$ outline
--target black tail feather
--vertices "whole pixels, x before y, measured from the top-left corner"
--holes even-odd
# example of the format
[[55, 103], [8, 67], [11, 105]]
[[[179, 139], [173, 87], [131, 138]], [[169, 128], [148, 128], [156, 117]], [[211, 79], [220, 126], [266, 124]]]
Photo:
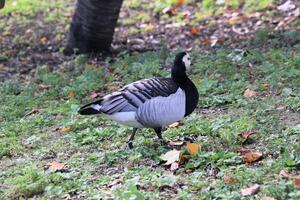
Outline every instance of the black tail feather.
[[90, 115], [101, 114], [102, 112], [95, 109], [96, 108], [91, 107], [91, 105], [101, 105], [101, 103], [102, 99], [97, 101], [96, 101], [92, 103], [90, 103], [86, 105], [85, 105], [79, 109], [78, 113], [81, 115]]

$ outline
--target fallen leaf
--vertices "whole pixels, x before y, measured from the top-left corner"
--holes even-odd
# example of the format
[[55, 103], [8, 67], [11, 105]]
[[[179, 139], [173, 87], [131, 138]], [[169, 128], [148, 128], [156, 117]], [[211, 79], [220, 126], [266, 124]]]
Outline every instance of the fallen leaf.
[[269, 84], [268, 83], [265, 83], [261, 84], [261, 87], [265, 89], [268, 89], [269, 88]]
[[23, 117], [26, 117], [36, 113], [39, 113], [40, 111], [40, 109], [33, 108], [31, 111], [24, 115], [26, 116]]
[[277, 7], [277, 9], [285, 12], [286, 11], [292, 10], [297, 7], [296, 6], [291, 0], [290, 0], [287, 0], [286, 2]]
[[294, 183], [296, 187], [300, 187], [300, 176], [298, 176], [294, 179]]
[[152, 30], [156, 27], [154, 25], [150, 23], [151, 24], [149, 24], [143, 29], [147, 32]]
[[28, 149], [32, 149], [33, 147], [33, 145], [29, 143], [22, 143], [23, 146]]
[[94, 92], [89, 96], [93, 99], [104, 96], [104, 93], [100, 92]]
[[171, 164], [170, 169], [172, 171], [174, 171], [179, 168], [179, 163], [177, 162], [175, 162]]
[[71, 98], [75, 96], [77, 94], [73, 91], [71, 91], [70, 93], [69, 91], [68, 97]]
[[239, 134], [242, 138], [247, 139], [252, 135], [256, 133], [252, 131], [244, 131]]
[[208, 78], [213, 78], [214, 76], [214, 74], [208, 74]]
[[277, 110], [281, 111], [285, 109], [285, 106], [283, 105], [278, 105], [280, 106], [276, 107], [276, 111]]
[[162, 12], [165, 14], [168, 14], [169, 17], [175, 16], [176, 15], [176, 11], [174, 7], [169, 7], [171, 6], [164, 8]]
[[256, 96], [256, 92], [249, 89], [246, 89], [244, 93], [244, 97], [248, 98]]
[[42, 37], [41, 39], [40, 37], [40, 41], [43, 45], [44, 44], [48, 41], [47, 37]]
[[97, 65], [90, 63], [86, 63], [85, 66], [86, 69], [93, 69], [97, 68]]
[[111, 187], [115, 185], [119, 184], [123, 182], [121, 179], [116, 179], [107, 184], [107, 187]]
[[236, 16], [232, 16], [228, 21], [228, 23], [231, 25], [235, 25], [240, 24], [247, 18], [243, 15], [234, 15]]
[[223, 178], [224, 183], [228, 184], [232, 184], [237, 182], [238, 181], [231, 176], [227, 174], [225, 174]]
[[262, 200], [277, 200], [275, 198], [267, 196], [265, 196], [260, 199]]
[[176, 150], [173, 150], [169, 151], [166, 153], [160, 156], [160, 158], [165, 161], [167, 162], [163, 164], [165, 165], [169, 165], [175, 162], [179, 161], [180, 155], [180, 151]]
[[181, 125], [180, 124], [179, 122], [175, 122], [175, 123], [169, 125], [168, 127], [171, 128], [177, 128]]
[[248, 33], [249, 33], [249, 29], [246, 27], [241, 27], [239, 28], [235, 26], [232, 26], [232, 31], [240, 35], [244, 35]]
[[220, 77], [217, 79], [221, 82], [225, 81], [225, 78], [224, 77]]
[[195, 35], [195, 37], [198, 33], [198, 29], [194, 27], [192, 27], [190, 31], [192, 35]]
[[262, 159], [262, 156], [263, 154], [259, 152], [249, 152], [245, 154], [244, 153], [243, 160], [245, 163], [252, 163], [259, 160], [261, 157]]
[[206, 38], [202, 41], [203, 45], [207, 46], [210, 46], [211, 44], [211, 39], [210, 38]]
[[54, 170], [57, 171], [62, 170], [65, 166], [65, 164], [54, 161], [54, 162], [49, 163], [45, 164], [48, 166], [50, 170]]
[[70, 132], [71, 131], [71, 127], [63, 127], [61, 130], [61, 132]]
[[52, 86], [51, 85], [39, 84], [39, 86], [43, 89], [48, 89]]
[[195, 155], [199, 154], [199, 148], [203, 145], [195, 143], [190, 143], [188, 142], [186, 146], [187, 149], [191, 155]]
[[174, 146], [182, 146], [184, 143], [184, 141], [171, 141], [171, 140], [167, 142], [169, 144], [167, 145]]
[[175, 6], [178, 7], [182, 6], [185, 2], [185, 0], [175, 0]]
[[218, 40], [219, 39], [215, 36], [211, 36], [210, 41], [211, 41], [211, 45], [209, 46], [213, 47], [217, 44]]
[[7, 30], [3, 32], [2, 35], [2, 36], [6, 37], [4, 36], [10, 36], [12, 34], [10, 30]]
[[285, 170], [281, 170], [279, 173], [279, 175], [280, 177], [287, 178], [287, 179], [291, 177], [290, 176]]
[[242, 146], [242, 147], [239, 148], [238, 152], [242, 153], [240, 154], [245, 154], [251, 151], [247, 148]]
[[256, 184], [253, 185], [247, 188], [241, 190], [242, 197], [243, 196], [250, 196], [258, 193], [260, 188], [260, 185]]

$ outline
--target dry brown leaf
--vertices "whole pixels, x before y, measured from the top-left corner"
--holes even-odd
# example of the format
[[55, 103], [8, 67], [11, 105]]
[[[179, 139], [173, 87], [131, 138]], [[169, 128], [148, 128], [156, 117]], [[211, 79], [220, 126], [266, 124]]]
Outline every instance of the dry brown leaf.
[[175, 122], [175, 123], [169, 125], [168, 127], [171, 128], [177, 128], [181, 125], [180, 124], [179, 122]]
[[269, 88], [269, 84], [268, 83], [265, 83], [261, 84], [261, 87], [265, 89], [268, 89]]
[[245, 163], [252, 163], [259, 160], [261, 157], [262, 159], [262, 156], [263, 154], [259, 152], [249, 152], [245, 154], [244, 153], [243, 160]]
[[178, 7], [182, 6], [185, 2], [185, 0], [175, 0], [175, 6]]
[[205, 38], [202, 43], [204, 44], [202, 45], [209, 46], [211, 45], [211, 39], [209, 38]]
[[195, 35], [195, 37], [198, 33], [198, 29], [194, 27], [192, 27], [190, 31], [192, 35]]
[[235, 16], [232, 16], [228, 21], [229, 24], [232, 25], [236, 25], [242, 23], [246, 18], [246, 17], [242, 15], [238, 16], [239, 15]]
[[247, 148], [242, 146], [242, 147], [239, 148], [238, 152], [242, 153], [240, 154], [245, 154], [251, 151]]
[[29, 113], [25, 114], [24, 118], [25, 117], [26, 117], [36, 113], [39, 113], [40, 111], [40, 109], [37, 109], [36, 108], [32, 109]]
[[71, 127], [63, 127], [61, 130], [61, 132], [70, 132], [71, 131]]
[[70, 93], [69, 91], [68, 97], [71, 98], [75, 96], [77, 94], [73, 91], [71, 91]]
[[217, 79], [221, 82], [225, 81], [225, 78], [224, 77], [220, 77]]
[[40, 37], [40, 41], [43, 45], [44, 44], [48, 41], [47, 37], [42, 37], [41, 39]]
[[281, 170], [279, 173], [279, 175], [280, 177], [287, 178], [287, 179], [291, 177], [290, 176], [285, 170]]
[[174, 7], [166, 7], [165, 10], [164, 8], [162, 12], [165, 14], [168, 14], [169, 17], [175, 16], [176, 15], [176, 11]]
[[170, 169], [172, 171], [174, 171], [179, 168], [179, 163], [177, 162], [175, 162], [171, 164]]
[[97, 65], [90, 63], [86, 63], [85, 66], [86, 69], [93, 69], [97, 68]]
[[178, 162], [180, 157], [180, 151], [176, 150], [173, 150], [169, 151], [166, 153], [160, 156], [161, 159], [165, 161], [167, 162], [162, 165], [169, 165], [175, 162]]
[[29, 143], [22, 143], [23, 146], [28, 149], [32, 149], [33, 147], [33, 145]]
[[184, 141], [170, 141], [172, 140], [168, 141], [168, 145], [173, 146], [182, 146], [184, 143]]
[[214, 74], [208, 74], [208, 78], [213, 78], [214, 76]]
[[300, 176], [297, 176], [296, 178], [295, 176], [294, 183], [296, 187], [300, 187]]
[[93, 99], [104, 96], [104, 93], [100, 92], [94, 92], [89, 96]]
[[229, 184], [233, 184], [237, 182], [238, 181], [231, 176], [227, 174], [225, 174], [223, 178], [224, 183]]
[[252, 135], [256, 133], [253, 131], [245, 131], [243, 132], [242, 132], [239, 134], [242, 138], [247, 139]]
[[54, 162], [49, 163], [45, 164], [48, 166], [50, 170], [55, 170], [56, 171], [64, 169], [65, 165], [65, 164], [54, 161]]
[[256, 184], [253, 185], [247, 188], [241, 190], [242, 197], [243, 196], [250, 196], [258, 193], [260, 188], [260, 185]]
[[244, 97], [248, 98], [256, 96], [256, 92], [249, 89], [246, 89], [244, 93]]
[[190, 143], [188, 142], [186, 146], [187, 149], [191, 155], [195, 155], [199, 154], [199, 148], [203, 145], [195, 143]]
[[267, 196], [265, 196], [260, 199], [262, 200], [277, 200], [275, 198]]
[[116, 179], [107, 184], [107, 187], [111, 187], [115, 185], [119, 184], [123, 182], [121, 179]]
[[285, 106], [283, 105], [278, 105], [280, 106], [276, 107], [276, 111], [277, 110], [281, 111], [285, 109]]
[[2, 36], [6, 37], [4, 36], [10, 36], [12, 34], [10, 30], [7, 30], [3, 32], [2, 35]]

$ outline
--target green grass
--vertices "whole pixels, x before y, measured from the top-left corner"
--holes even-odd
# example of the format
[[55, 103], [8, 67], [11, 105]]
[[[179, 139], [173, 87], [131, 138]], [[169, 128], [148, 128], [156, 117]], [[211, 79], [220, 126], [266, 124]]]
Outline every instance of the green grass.
[[[274, 34], [270, 48], [250, 49], [241, 52], [230, 49], [219, 49], [216, 53], [202, 54], [191, 52], [193, 60], [193, 72], [191, 77], [196, 84], [200, 97], [197, 110], [183, 121], [183, 125], [177, 128], [169, 128], [163, 133], [164, 138], [172, 140], [191, 140], [202, 145], [200, 155], [191, 157], [187, 162], [182, 164], [176, 172], [172, 172], [161, 163], [160, 156], [168, 151], [159, 141], [152, 130], [144, 129], [137, 132], [133, 150], [126, 150], [125, 145], [131, 129], [101, 117], [88, 117], [80, 116], [76, 113], [80, 106], [93, 100], [91, 95], [94, 91], [108, 93], [136, 80], [156, 76], [169, 77], [170, 69], [160, 67], [161, 62], [166, 60], [166, 66], [170, 66], [176, 53], [163, 51], [130, 54], [122, 53], [112, 63], [108, 62], [102, 65], [96, 64], [86, 56], [79, 55], [56, 67], [53, 72], [46, 64], [38, 67], [33, 77], [29, 77], [25, 81], [9, 80], [0, 84], [0, 199], [62, 199], [67, 198], [100, 199], [260, 199], [264, 196], [270, 196], [280, 200], [300, 198], [299, 188], [295, 187], [293, 180], [280, 177], [279, 172], [284, 169], [293, 177], [299, 174], [300, 162], [300, 146], [299, 142], [300, 126], [300, 54], [300, 46], [282, 47], [282, 41], [299, 37], [296, 31], [288, 31], [276, 34], [268, 30], [260, 30], [255, 34], [254, 43], [268, 45], [269, 34]], [[42, 13], [46, 24], [58, 24], [58, 41], [62, 41], [64, 31], [69, 29], [61, 24], [68, 24], [74, 5], [66, 5], [65, 1], [8, 0], [5, 9], [1, 10], [0, 15], [3, 19], [0, 26], [3, 31], [14, 36], [13, 42], [21, 45], [41, 40], [39, 34], [29, 31], [34, 17]], [[241, 6], [240, 1], [232, 0], [216, 5], [216, 1], [204, 0], [196, 4], [199, 8], [199, 13], [195, 13], [197, 20], [201, 20], [210, 15], [222, 13], [224, 9], [241, 7], [246, 13], [265, 9], [274, 2], [269, 0], [264, 1], [248, 0]], [[133, 0], [124, 2], [123, 6], [133, 9], [132, 18], [122, 19], [121, 24], [131, 25], [137, 21], [148, 22], [155, 12], [160, 13], [166, 7], [174, 4], [175, 0], [156, 1], [150, 4], [146, 1]], [[244, 164], [239, 150], [241, 146], [264, 153], [263, 159], [253, 164]], [[260, 191], [256, 196], [243, 198], [240, 190], [256, 183], [261, 185]], [[57, 172], [47, 169], [46, 164], [54, 161], [65, 163], [65, 170]], [[18, 34], [18, 27], [28, 30], [31, 37], [25, 40]], [[254, 135], [246, 141], [238, 135], [244, 131], [255, 131]], [[247, 88], [256, 91], [257, 95], [251, 98], [246, 98], [242, 95]], [[179, 21], [184, 20], [181, 12], [175, 17], [164, 16], [170, 21]], [[224, 182], [225, 174], [236, 180], [232, 183]], [[0, 61], [5, 62], [14, 59], [2, 54]], [[129, 33], [135, 34], [142, 31], [132, 26]], [[39, 109], [36, 113], [26, 116], [34, 109]], [[144, 13], [139, 12], [141, 8], [146, 9]], [[62, 131], [66, 127], [71, 131]], [[190, 0], [187, 4], [197, 2]], [[109, 186], [114, 180], [116, 184]], [[11, 15], [15, 18], [5, 17]], [[17, 29], [13, 32], [15, 25]]]
[[[145, 129], [138, 131], [133, 150], [125, 150], [125, 145], [130, 129], [101, 117], [83, 117], [76, 113], [81, 104], [92, 101], [90, 94], [94, 91], [107, 92], [135, 80], [155, 76], [168, 76], [170, 71], [159, 67], [160, 59], [166, 55], [162, 52], [151, 52], [120, 57], [107, 68], [89, 65], [87, 56], [78, 56], [70, 62], [62, 64], [61, 68], [51, 72], [46, 65], [38, 68], [34, 77], [27, 82], [7, 81], [0, 84], [1, 99], [0, 112], [0, 157], [2, 165], [0, 167], [0, 196], [7, 198], [63, 198], [67, 195], [74, 196], [83, 196], [87, 199], [104, 198], [131, 199], [154, 199], [175, 197], [181, 199], [242, 199], [240, 190], [254, 183], [261, 184], [261, 190], [253, 199], [259, 199], [263, 196], [271, 196], [277, 199], [298, 199], [300, 195], [299, 190], [295, 187], [292, 179], [281, 179], [278, 174], [282, 170], [287, 170], [292, 176], [296, 174], [300, 164], [300, 144], [296, 142], [300, 132], [299, 117], [300, 61], [299, 55], [295, 54], [300, 48], [270, 49], [264, 52], [250, 49], [247, 55], [227, 49], [220, 50], [215, 54], [202, 55], [192, 52], [194, 65], [192, 77], [200, 93], [199, 109], [183, 121], [184, 125], [178, 128], [167, 129], [164, 133], [165, 138], [173, 140], [189, 139], [203, 144], [201, 155], [193, 157], [179, 168], [173, 175], [167, 168], [160, 164], [159, 156], [168, 150], [160, 144], [153, 131]], [[244, 144], [250, 149], [264, 153], [264, 158], [255, 164], [245, 165], [238, 150]], [[66, 164], [66, 170], [60, 173], [45, 169], [45, 165], [53, 160]], [[255, 135], [247, 142], [238, 135], [247, 130], [255, 131]], [[257, 92], [257, 96], [249, 99], [242, 96], [247, 87]], [[224, 182], [223, 178], [226, 173], [237, 181], [230, 184]], [[176, 51], [167, 56], [167, 62], [171, 63]], [[39, 112], [25, 117], [33, 108], [38, 108]], [[117, 179], [121, 180], [111, 188], [106, 185]], [[70, 132], [61, 132], [62, 127], [70, 127]], [[278, 106], [284, 106], [282, 110], [278, 110]], [[250, 69], [249, 63], [255, 63]], [[268, 88], [262, 87], [267, 82]]]

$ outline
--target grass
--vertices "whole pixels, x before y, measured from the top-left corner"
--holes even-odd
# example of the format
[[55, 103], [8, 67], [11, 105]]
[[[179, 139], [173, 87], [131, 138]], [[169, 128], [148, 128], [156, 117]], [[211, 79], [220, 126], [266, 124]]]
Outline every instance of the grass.
[[[293, 179], [282, 179], [279, 175], [280, 170], [285, 170], [292, 174], [296, 174], [300, 164], [299, 127], [299, 92], [300, 56], [294, 53], [300, 50], [298, 46], [287, 49], [270, 49], [265, 52], [250, 49], [248, 54], [243, 55], [228, 49], [223, 49], [214, 54], [202, 55], [192, 52], [194, 65], [192, 77], [200, 93], [200, 100], [197, 111], [183, 121], [184, 125], [178, 128], [170, 128], [165, 131], [164, 137], [173, 140], [189, 139], [203, 144], [201, 155], [193, 157], [174, 173], [160, 164], [159, 156], [169, 150], [161, 146], [152, 131], [146, 129], [139, 131], [134, 142], [135, 150], [125, 150], [125, 145], [130, 129], [100, 117], [84, 117], [76, 115], [79, 106], [92, 100], [90, 94], [94, 91], [108, 92], [120, 86], [138, 79], [154, 76], [168, 76], [170, 70], [158, 68], [163, 52], [151, 52], [133, 55], [125, 55], [107, 68], [99, 66], [91, 66], [85, 56], [79, 56], [68, 63], [63, 63], [59, 70], [52, 71], [46, 66], [40, 66], [36, 71], [36, 75], [25, 83], [14, 81], [6, 81], [0, 85], [1, 96], [0, 115], [0, 152], [1, 162], [0, 195], [6, 198], [63, 198], [67, 196], [82, 196], [87, 199], [104, 198], [131, 199], [154, 199], [175, 197], [181, 199], [241, 199], [240, 189], [255, 183], [261, 184], [261, 191], [253, 198], [258, 199], [263, 196], [271, 196], [277, 199], [296, 199], [300, 197], [299, 190], [294, 186]], [[244, 145], [253, 150], [264, 152], [264, 158], [255, 164], [245, 165], [237, 149]], [[66, 165], [66, 170], [61, 173], [45, 169], [46, 164], [53, 161], [61, 162]], [[249, 144], [239, 137], [239, 133], [247, 130], [256, 131]], [[248, 88], [255, 90], [258, 95], [249, 99], [244, 97], [243, 92]], [[226, 184], [223, 179], [225, 175], [230, 175], [236, 182]], [[33, 108], [40, 109], [37, 113], [25, 117]], [[176, 52], [167, 55], [167, 61], [171, 61]], [[120, 180], [112, 187], [106, 185], [115, 180]], [[68, 126], [68, 132], [61, 131]], [[249, 62], [255, 64], [249, 67]]]
[[[177, 128], [168, 128], [163, 134], [164, 138], [172, 140], [188, 140], [202, 144], [200, 155], [194, 156], [180, 166], [176, 172], [171, 172], [169, 167], [163, 166], [159, 157], [169, 150], [160, 144], [154, 132], [147, 129], [139, 130], [134, 141], [135, 148], [131, 151], [124, 148], [131, 129], [101, 117], [86, 117], [77, 115], [77, 111], [81, 105], [94, 100], [91, 96], [94, 92], [108, 93], [136, 80], [156, 76], [169, 76], [170, 71], [169, 67], [160, 67], [160, 62], [170, 66], [176, 52], [162, 51], [129, 54], [125, 52], [113, 61], [108, 60], [99, 65], [83, 55], [74, 56], [53, 69], [45, 63], [37, 68], [34, 75], [20, 80], [11, 79], [0, 83], [0, 199], [62, 199], [66, 198], [101, 199], [258, 199], [266, 195], [279, 200], [300, 198], [299, 188], [295, 186], [293, 177], [299, 175], [300, 163], [300, 146], [299, 142], [300, 126], [300, 74], [300, 46], [283, 47], [281, 40], [298, 37], [296, 31], [289, 31], [272, 36], [272, 45], [268, 45], [270, 30], [261, 30], [256, 33], [254, 42], [270, 48], [252, 49], [238, 51], [231, 49], [220, 49], [213, 53], [202, 54], [191, 52], [193, 60], [193, 72], [191, 76], [200, 94], [198, 109], [183, 121], [183, 125]], [[47, 25], [59, 22], [57, 40], [61, 41], [74, 6], [65, 6], [65, 1], [55, 1], [54, 5], [44, 1], [12, 0], [7, 2], [5, 9], [1, 11], [0, 16], [14, 15], [19, 23], [13, 20], [0, 22], [0, 28], [4, 30], [3, 35], [15, 35], [14, 43], [23, 44], [41, 40], [42, 36], [27, 28], [26, 34], [31, 36], [25, 39], [17, 33], [19, 29], [12, 31], [14, 26], [21, 28], [30, 25], [33, 17], [42, 12], [47, 11], [44, 17]], [[123, 19], [122, 24], [130, 25], [138, 21], [148, 23], [153, 14], [139, 13], [139, 8], [143, 7], [158, 12], [176, 2], [172, 0], [158, 1], [148, 5], [145, 1], [127, 0], [123, 6], [132, 8], [132, 18]], [[230, 0], [216, 6], [214, 1], [206, 0], [197, 4], [201, 11], [196, 17], [200, 20], [211, 14], [221, 13], [224, 6], [234, 8], [240, 7], [240, 1]], [[264, 154], [261, 160], [252, 164], [245, 164], [239, 151], [242, 145], [252, 151], [259, 151]], [[263, 9], [274, 1], [260, 1], [248, 0], [242, 6], [244, 11], [250, 12]], [[261, 185], [260, 192], [252, 197], [241, 197], [241, 189], [256, 183]], [[47, 168], [47, 164], [54, 161], [66, 164], [64, 170], [56, 171]], [[257, 92], [253, 98], [247, 98], [242, 95], [247, 88]], [[242, 131], [255, 131], [248, 141], [240, 137]], [[293, 178], [284, 178], [278, 174], [284, 169]], [[0, 54], [0, 63], [14, 59]], [[133, 34], [141, 31], [133, 26], [129, 31]], [[229, 175], [232, 181], [225, 181]]]

